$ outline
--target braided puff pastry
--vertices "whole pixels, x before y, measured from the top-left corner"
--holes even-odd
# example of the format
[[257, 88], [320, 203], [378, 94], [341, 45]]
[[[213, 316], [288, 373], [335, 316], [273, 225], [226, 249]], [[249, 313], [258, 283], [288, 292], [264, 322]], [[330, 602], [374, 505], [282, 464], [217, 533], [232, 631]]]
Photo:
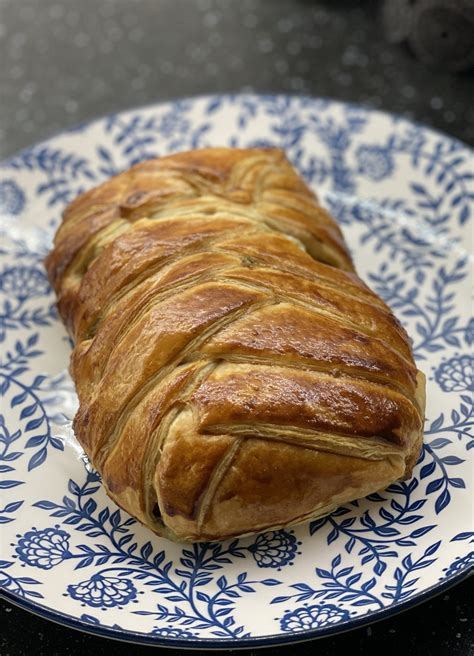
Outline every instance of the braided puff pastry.
[[182, 541], [216, 540], [296, 523], [325, 514], [341, 504], [383, 488], [395, 480], [409, 476], [420, 450], [424, 417], [424, 377], [415, 367], [407, 335], [385, 304], [357, 277], [339, 228], [278, 149], [213, 149], [188, 152], [142, 163], [79, 197], [67, 208], [45, 265], [58, 297], [58, 309], [75, 343], [70, 367], [81, 403], [73, 424], [76, 436], [102, 477], [111, 498], [159, 535]]

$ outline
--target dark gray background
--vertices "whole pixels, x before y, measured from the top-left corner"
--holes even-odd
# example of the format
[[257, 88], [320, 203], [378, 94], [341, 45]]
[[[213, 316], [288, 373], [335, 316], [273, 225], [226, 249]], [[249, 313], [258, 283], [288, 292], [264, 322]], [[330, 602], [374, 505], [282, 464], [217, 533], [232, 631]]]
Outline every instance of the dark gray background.
[[456, 75], [430, 70], [410, 56], [406, 47], [388, 45], [376, 15], [380, 2], [345, 0], [95, 0], [0, 0], [0, 159], [21, 148], [73, 124], [124, 108], [181, 96], [232, 90], [277, 91], [325, 96], [362, 103], [410, 117], [474, 144], [473, 75]]
[[[171, 98], [211, 92], [236, 91], [287, 92], [332, 97], [402, 114], [474, 144], [473, 75], [454, 75], [428, 69], [412, 58], [407, 48], [387, 44], [378, 17], [378, 1], [319, 0], [0, 0], [0, 159], [69, 126], [110, 112]], [[338, 637], [267, 651], [272, 654], [332, 656], [336, 654], [399, 656], [466, 656], [474, 654], [474, 639], [469, 582], [465, 582], [433, 600], [400, 615]], [[112, 647], [116, 656], [151, 653], [150, 649], [115, 643], [70, 630], [37, 618], [5, 602], [0, 607], [0, 653], [4, 656], [104, 655]], [[155, 649], [155, 653], [176, 654], [180, 652]]]

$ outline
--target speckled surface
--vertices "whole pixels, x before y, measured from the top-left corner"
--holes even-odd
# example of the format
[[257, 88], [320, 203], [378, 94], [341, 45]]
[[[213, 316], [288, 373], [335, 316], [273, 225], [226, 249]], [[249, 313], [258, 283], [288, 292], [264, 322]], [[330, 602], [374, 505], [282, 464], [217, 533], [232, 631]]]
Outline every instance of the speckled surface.
[[0, 0], [0, 103], [0, 158], [73, 124], [113, 111], [179, 96], [233, 90], [283, 91], [348, 99], [409, 116], [474, 144], [474, 103], [469, 103], [474, 78], [472, 73], [456, 76], [429, 70], [413, 59], [404, 47], [386, 43], [376, 10], [378, 2], [287, 0], [62, 0]]
[[[72, 125], [109, 112], [171, 98], [210, 92], [247, 90], [303, 93], [362, 103], [404, 115], [474, 144], [473, 73], [456, 76], [429, 70], [413, 59], [405, 48], [386, 44], [375, 10], [377, 1], [245, 0], [33, 0], [0, 0], [0, 158]], [[472, 619], [472, 583], [468, 581], [438, 597], [400, 615], [338, 637], [267, 651], [272, 654], [331, 656], [335, 654], [401, 656], [472, 656], [474, 652], [474, 629]], [[110, 642], [55, 625], [4, 602], [0, 604], [0, 655], [5, 656], [74, 656], [85, 653], [104, 654], [112, 647], [116, 655], [151, 653], [150, 649]], [[154, 653], [175, 654], [179, 651], [155, 649]]]

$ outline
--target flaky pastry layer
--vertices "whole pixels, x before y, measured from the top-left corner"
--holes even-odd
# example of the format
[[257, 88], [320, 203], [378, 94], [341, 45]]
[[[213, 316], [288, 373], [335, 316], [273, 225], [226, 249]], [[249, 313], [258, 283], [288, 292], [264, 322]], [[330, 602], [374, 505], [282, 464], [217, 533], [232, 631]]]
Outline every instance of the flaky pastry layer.
[[424, 416], [424, 376], [415, 366], [408, 337], [385, 303], [358, 278], [338, 226], [278, 149], [237, 149], [215, 148], [183, 153], [141, 163], [77, 198], [65, 211], [45, 266], [58, 298], [58, 310], [75, 343], [70, 368], [81, 404], [73, 424], [77, 438], [100, 473], [111, 498], [158, 534], [183, 541], [216, 540], [294, 524], [330, 512], [334, 507], [386, 487], [390, 482], [410, 476], [421, 447]]

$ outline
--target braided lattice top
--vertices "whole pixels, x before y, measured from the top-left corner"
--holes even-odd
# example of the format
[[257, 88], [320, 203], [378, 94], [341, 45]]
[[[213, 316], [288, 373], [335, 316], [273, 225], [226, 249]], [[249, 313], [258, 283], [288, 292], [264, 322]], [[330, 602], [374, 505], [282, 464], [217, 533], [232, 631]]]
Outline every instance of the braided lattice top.
[[222, 148], [188, 152], [142, 163], [76, 199], [66, 210], [46, 266], [58, 297], [58, 309], [75, 342], [70, 368], [81, 403], [73, 425], [78, 439], [101, 474], [108, 492], [116, 502], [156, 532], [178, 539], [220, 539], [296, 522], [328, 512], [336, 505], [370, 493], [409, 473], [419, 453], [424, 409], [424, 379], [414, 364], [407, 335], [385, 304], [357, 277], [339, 229], [279, 150], [242, 150]]

